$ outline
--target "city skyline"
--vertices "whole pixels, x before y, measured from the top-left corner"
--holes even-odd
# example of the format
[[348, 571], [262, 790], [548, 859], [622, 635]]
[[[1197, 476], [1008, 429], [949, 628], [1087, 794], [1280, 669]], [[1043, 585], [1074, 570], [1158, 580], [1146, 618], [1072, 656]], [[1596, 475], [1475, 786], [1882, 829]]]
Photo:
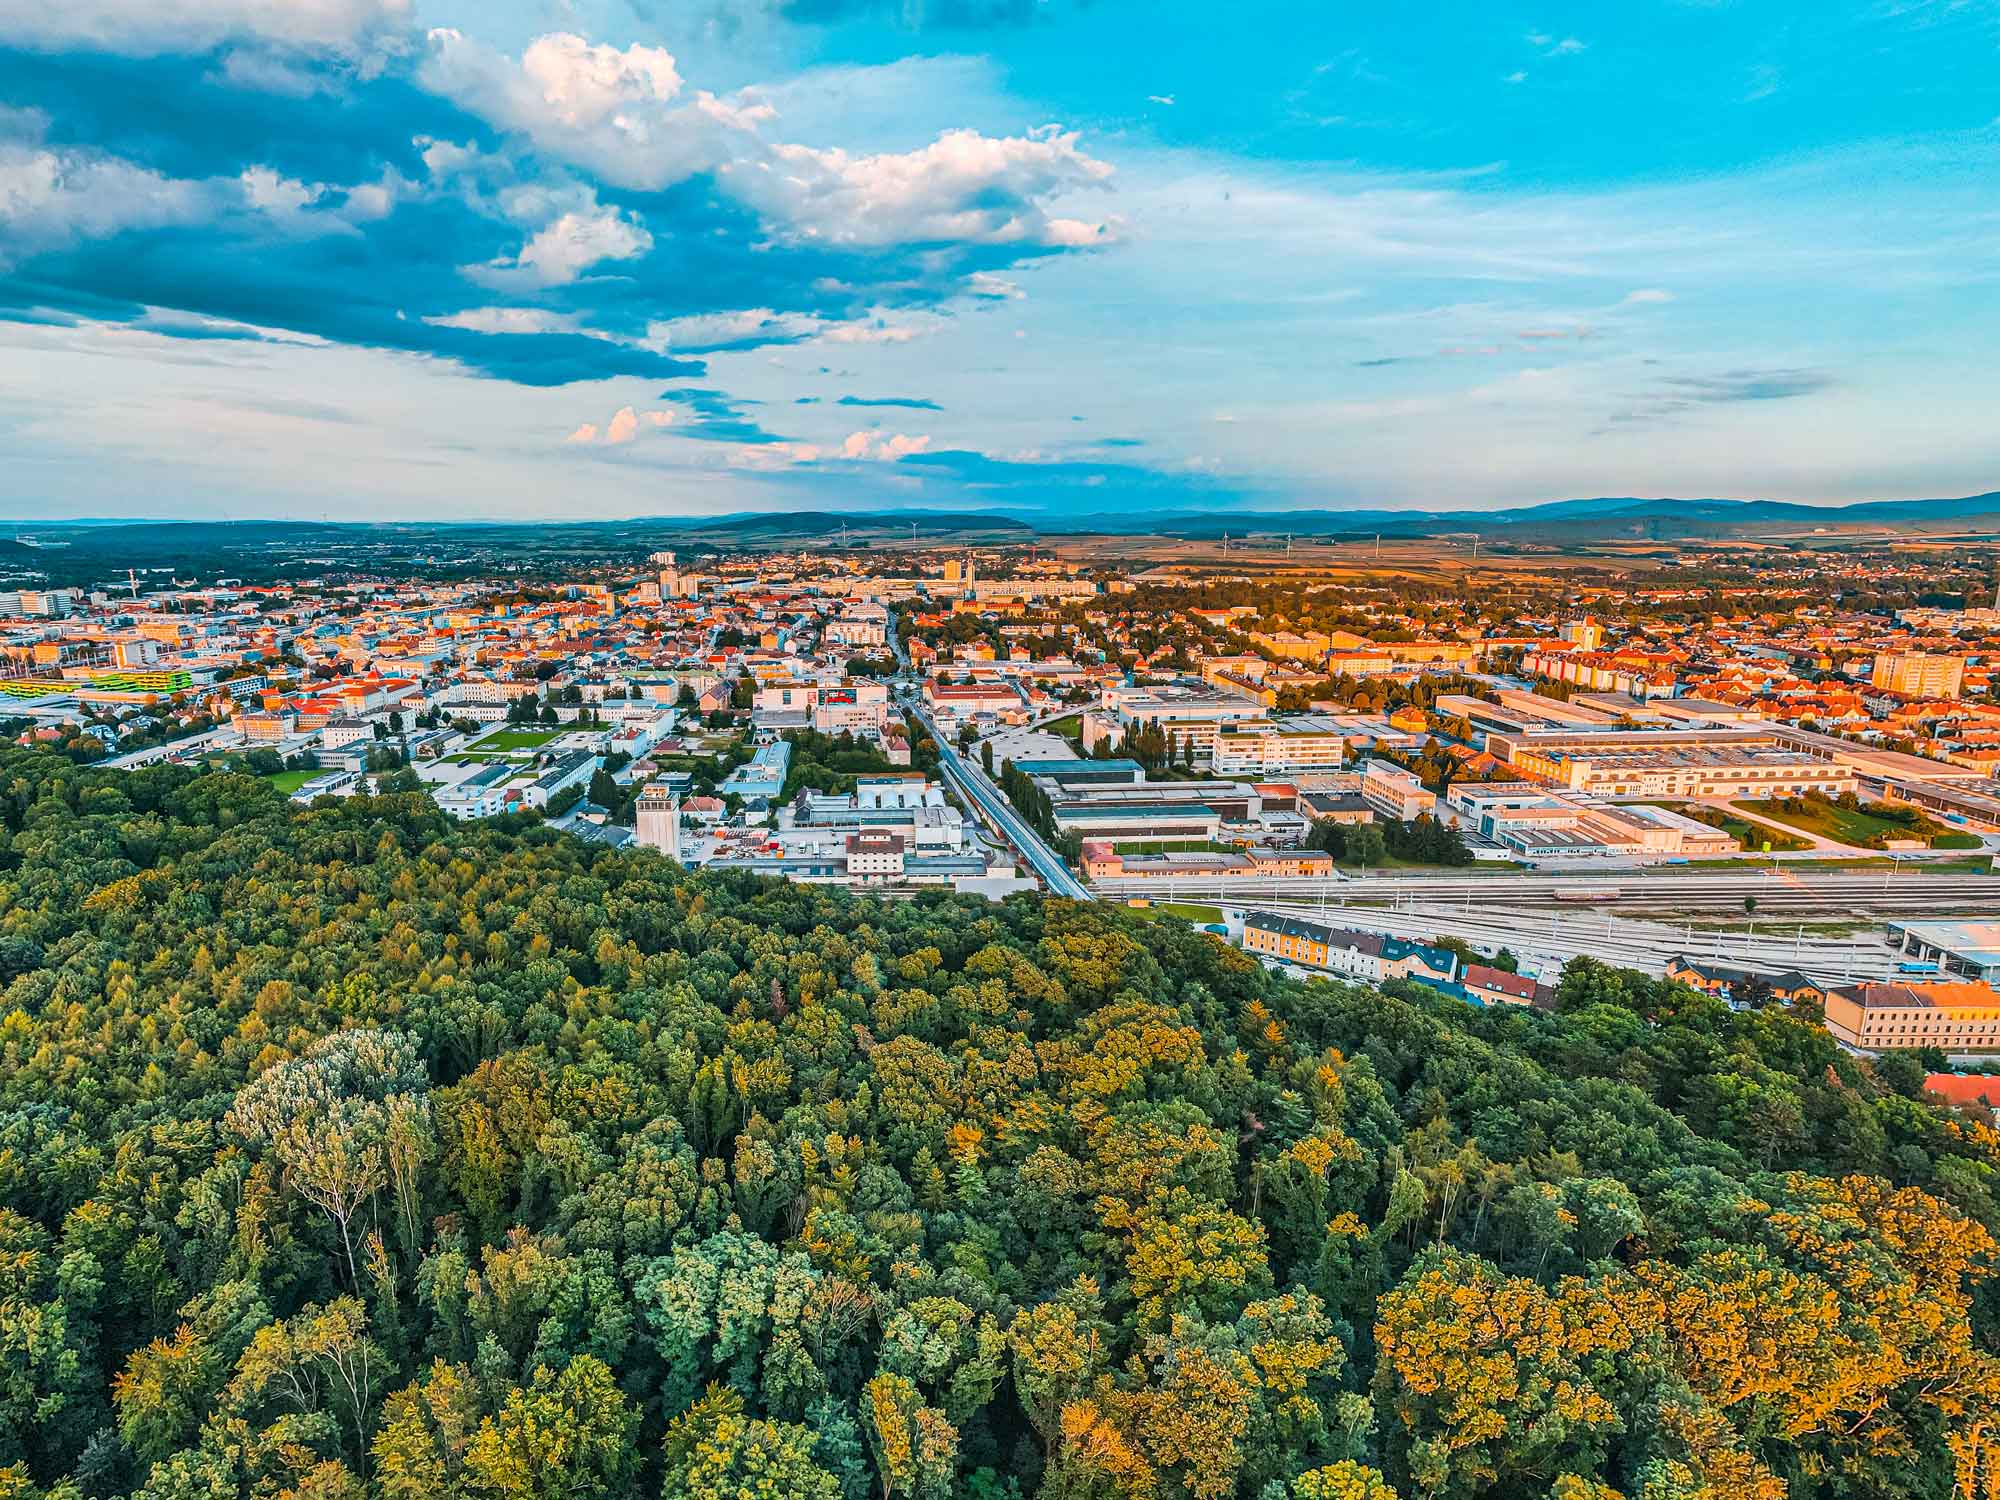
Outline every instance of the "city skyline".
[[55, 9], [0, 0], [0, 431], [12, 473], [0, 519], [100, 516], [569, 517], [908, 508], [1054, 514], [1353, 507], [1470, 509], [1602, 494], [1731, 496], [1825, 503], [1980, 493], [2000, 482], [1996, 376], [1976, 356], [1995, 331], [2000, 245], [1987, 191], [2000, 150], [1989, 71], [2000, 23], [1982, 8], [1943, 4], [1649, 4], [1618, 16], [1553, 3], [1426, 20], [1250, 5], [1220, 28], [1193, 6], [736, 0], [669, 9], [619, 0], [541, 7], [430, 0], [229, 0], [195, 9], [106, 0]]

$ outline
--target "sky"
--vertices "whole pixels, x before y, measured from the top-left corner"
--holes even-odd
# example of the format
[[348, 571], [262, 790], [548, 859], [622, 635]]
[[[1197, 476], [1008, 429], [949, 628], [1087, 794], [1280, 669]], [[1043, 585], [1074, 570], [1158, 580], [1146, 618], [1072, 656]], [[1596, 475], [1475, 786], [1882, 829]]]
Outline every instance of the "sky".
[[2000, 485], [2000, 0], [1645, 0], [1366, 5], [1327, 0], [0, 0], [0, 517], [574, 518], [906, 507], [1084, 517], [1314, 508], [1470, 509], [1596, 495], [1758, 496], [1816, 503], [1974, 494]]

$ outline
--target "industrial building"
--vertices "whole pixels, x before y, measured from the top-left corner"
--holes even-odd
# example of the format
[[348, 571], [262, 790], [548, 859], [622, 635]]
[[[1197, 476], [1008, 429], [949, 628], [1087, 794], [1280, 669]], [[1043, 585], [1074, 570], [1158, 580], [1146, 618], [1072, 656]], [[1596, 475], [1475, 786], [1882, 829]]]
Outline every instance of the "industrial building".
[[2000, 921], [1951, 922], [1947, 921], [1889, 922], [1887, 930], [1888, 940], [1911, 962], [1936, 964], [1940, 974], [1983, 982], [2000, 990]]

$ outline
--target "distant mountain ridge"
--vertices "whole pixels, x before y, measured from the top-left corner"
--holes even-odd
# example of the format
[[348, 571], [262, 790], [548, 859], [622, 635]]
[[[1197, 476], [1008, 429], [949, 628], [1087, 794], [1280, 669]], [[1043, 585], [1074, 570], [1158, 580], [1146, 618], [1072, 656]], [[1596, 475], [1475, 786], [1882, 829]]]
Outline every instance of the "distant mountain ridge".
[[0, 558], [33, 566], [52, 555], [10, 540], [23, 535], [63, 541], [96, 568], [132, 554], [166, 554], [165, 560], [193, 564], [215, 546], [296, 546], [354, 538], [357, 532], [375, 531], [409, 546], [425, 535], [446, 539], [501, 534], [636, 539], [651, 537], [753, 542], [831, 540], [845, 533], [851, 543], [972, 536], [1019, 539], [1035, 536], [1124, 535], [1213, 540], [1226, 536], [1395, 537], [1474, 533], [1498, 539], [1555, 543], [1627, 538], [1664, 541], [1724, 538], [1788, 522], [1833, 530], [1863, 526], [1915, 527], [1990, 517], [2000, 529], [2000, 491], [1964, 497], [1868, 501], [1826, 506], [1762, 499], [1602, 496], [1483, 510], [1384, 509], [1378, 508], [1059, 514], [1035, 511], [790, 511], [558, 521], [503, 520], [352, 522], [308, 519], [170, 520], [104, 518], [0, 522]]
[[1859, 502], [1825, 506], [1759, 499], [1607, 497], [1578, 498], [1488, 510], [1316, 509], [1167, 514], [1138, 519], [1114, 514], [1099, 514], [1039, 528], [1048, 533], [1146, 533], [1200, 539], [1257, 534], [1298, 536], [1367, 535], [1411, 536], [1461, 532], [1600, 538], [1626, 530], [1640, 536], [1651, 529], [1664, 538], [1735, 534], [1747, 525], [1791, 521], [1834, 527], [1873, 523], [1912, 525], [1987, 516], [2000, 520], [2000, 491], [1967, 497]]

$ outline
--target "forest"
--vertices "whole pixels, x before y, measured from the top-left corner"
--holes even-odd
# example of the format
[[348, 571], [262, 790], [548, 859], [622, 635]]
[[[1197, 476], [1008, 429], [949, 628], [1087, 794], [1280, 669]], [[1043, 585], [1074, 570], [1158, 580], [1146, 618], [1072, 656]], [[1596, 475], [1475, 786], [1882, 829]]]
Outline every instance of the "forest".
[[18, 750], [0, 768], [0, 1497], [837, 1500], [1777, 1500], [1781, 1497], [1991, 1497], [2000, 1486], [2000, 1366], [1994, 1358], [1997, 1140], [1990, 1123], [1927, 1101], [1915, 1058], [1863, 1062], [1834, 1049], [1811, 1012], [1734, 1011], [1689, 989], [1585, 961], [1570, 966], [1554, 1012], [1473, 1008], [1417, 987], [1290, 982], [1192, 926], [1089, 903], [928, 895], [896, 903], [736, 876], [692, 876], [652, 852], [592, 847], [550, 828], [450, 825], [418, 794], [291, 804], [254, 776], [163, 766], [120, 774]]

